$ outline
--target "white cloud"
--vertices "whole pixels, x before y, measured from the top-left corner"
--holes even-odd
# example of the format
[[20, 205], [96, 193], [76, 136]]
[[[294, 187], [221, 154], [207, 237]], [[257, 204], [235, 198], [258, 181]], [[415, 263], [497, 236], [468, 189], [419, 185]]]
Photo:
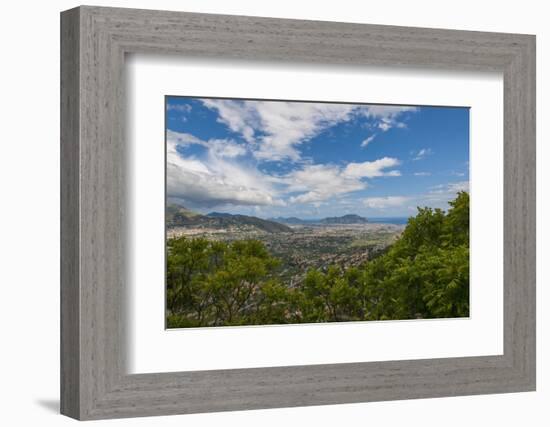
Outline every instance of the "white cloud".
[[306, 165], [302, 169], [295, 171], [286, 177], [289, 184], [288, 192], [301, 192], [303, 193], [290, 198], [290, 203], [307, 203], [323, 201], [335, 196], [341, 195], [360, 190], [366, 189], [369, 185], [362, 179], [385, 176], [399, 176], [400, 172], [396, 170], [386, 172], [385, 169], [399, 165], [399, 159], [385, 157], [371, 162], [355, 163], [349, 163], [346, 167], [341, 167], [334, 165]]
[[[344, 166], [329, 164], [303, 164], [297, 169], [282, 175], [271, 175], [262, 172], [243, 157], [247, 152], [244, 146], [231, 140], [214, 140], [204, 141], [190, 134], [167, 131], [167, 195], [171, 198], [176, 198], [191, 205], [207, 207], [224, 204], [233, 205], [283, 205], [285, 199], [294, 204], [310, 203], [316, 205], [323, 201], [349, 193], [368, 188], [365, 179], [386, 176], [400, 176], [399, 170], [387, 170], [400, 164], [398, 159], [386, 157], [377, 160], [358, 163], [350, 163]], [[205, 147], [206, 151], [202, 157], [183, 156], [176, 147], [186, 147], [191, 145], [199, 145]]]
[[367, 145], [375, 139], [376, 135], [377, 134], [373, 134], [362, 141], [361, 146], [362, 147], [367, 147]]
[[182, 156], [177, 150], [177, 145], [193, 143], [201, 143], [205, 142], [187, 134], [171, 135], [167, 140], [167, 194], [169, 198], [179, 199], [193, 206], [210, 207], [222, 204], [239, 205], [283, 205], [282, 201], [277, 198], [277, 191], [269, 181], [256, 169], [237, 162], [235, 158], [240, 149], [225, 140], [217, 140], [209, 150], [206, 159]]
[[231, 158], [245, 155], [247, 151], [243, 146], [228, 140], [211, 140], [212, 146], [210, 149], [213, 153], [221, 157], [229, 157]]
[[[341, 166], [332, 164], [314, 165], [301, 158], [300, 145], [313, 138], [336, 124], [346, 122], [360, 116], [370, 119], [365, 123], [368, 127], [386, 131], [394, 127], [405, 127], [400, 117], [403, 113], [415, 111], [415, 107], [383, 106], [296, 102], [250, 101], [203, 99], [204, 106], [218, 112], [218, 121], [242, 137], [244, 141], [229, 138], [204, 140], [187, 133], [167, 131], [167, 187], [168, 197], [179, 199], [191, 205], [206, 207], [218, 205], [251, 206], [281, 206], [288, 202], [297, 204], [306, 203], [316, 206], [329, 199], [367, 188], [367, 178], [400, 176], [400, 172], [394, 168], [401, 163], [396, 159], [385, 157], [371, 162], [351, 163]], [[258, 161], [295, 161], [292, 171], [281, 175], [271, 175], [258, 169]], [[193, 145], [200, 145], [205, 149], [195, 156], [186, 156], [177, 151], [177, 147], [188, 147]], [[193, 108], [189, 105], [168, 104], [166, 109], [188, 113]], [[376, 133], [363, 141], [362, 146], [368, 145], [375, 138]]]
[[229, 100], [209, 99], [201, 99], [204, 105], [209, 108], [217, 111], [219, 115], [218, 122], [225, 124], [234, 132], [241, 134], [246, 141], [250, 142], [254, 142], [254, 130], [259, 124], [259, 118], [253, 107], [255, 102], [249, 102]]
[[387, 172], [383, 170], [391, 167], [398, 166], [401, 162], [395, 158], [385, 157], [371, 162], [355, 163], [349, 163], [344, 170], [345, 175], [358, 178], [365, 177], [370, 178], [384, 176], [400, 176], [400, 172], [395, 170]]
[[416, 172], [415, 171], [414, 176], [431, 176], [431, 173], [429, 172]]
[[172, 104], [168, 103], [167, 106], [167, 110], [170, 111], [176, 111], [184, 113], [188, 113], [192, 110], [192, 106], [188, 104]]
[[368, 208], [380, 210], [384, 210], [386, 215], [387, 213], [402, 215], [405, 209], [411, 213], [415, 212], [417, 207], [426, 207], [439, 208], [445, 210], [449, 208], [448, 202], [456, 198], [456, 193], [460, 191], [468, 191], [468, 181], [457, 182], [440, 184], [433, 187], [427, 192], [415, 195], [403, 196], [395, 196], [369, 197], [362, 200], [363, 205]]
[[415, 205], [421, 207], [426, 207], [439, 208], [445, 210], [449, 208], [448, 202], [456, 198], [457, 193], [461, 191], [469, 191], [469, 181], [460, 181], [458, 182], [444, 183], [432, 187], [426, 192], [410, 198]]
[[434, 153], [433, 152], [430, 148], [422, 148], [424, 149], [420, 149], [414, 156], [412, 160], [415, 161], [421, 160], [430, 155]]
[[188, 133], [181, 133], [169, 130], [167, 132], [167, 143], [183, 146], [196, 145], [200, 145], [208, 149], [210, 153], [222, 157], [236, 157], [245, 155], [247, 151], [245, 146], [229, 139], [213, 139], [206, 141], [200, 139]]
[[398, 117], [404, 112], [412, 112], [417, 111], [417, 107], [407, 106], [379, 105], [369, 105], [364, 111], [366, 116], [377, 120], [376, 126], [384, 132], [394, 127], [402, 128], [406, 127], [406, 123], [398, 121]]
[[460, 181], [462, 182], [450, 183], [448, 185], [448, 190], [451, 192], [469, 191], [469, 181]]
[[458, 182], [454, 182], [450, 183], [442, 184], [432, 187], [428, 194], [433, 195], [438, 195], [451, 194], [453, 195], [461, 191], [469, 191], [469, 181], [460, 181]]
[[402, 196], [386, 196], [384, 197], [372, 197], [363, 199], [363, 203], [366, 207], [374, 209], [382, 209], [389, 208], [398, 207], [402, 206], [408, 202], [410, 198]]
[[188, 104], [174, 104], [168, 103], [166, 106], [166, 110], [169, 111], [174, 111], [180, 113], [179, 115], [179, 119], [183, 122], [187, 122], [188, 118], [187, 115], [191, 112], [192, 108], [192, 106]]
[[390, 129], [391, 128], [391, 124], [388, 122], [384, 120], [383, 120], [378, 124], [378, 128], [382, 130], [384, 132]]
[[179, 145], [186, 146], [193, 144], [198, 144], [203, 145], [204, 141], [201, 140], [190, 134], [177, 132], [171, 130], [167, 130], [166, 135], [167, 144], [175, 144]]
[[307, 203], [318, 202], [329, 199], [334, 196], [364, 189], [368, 185], [355, 177], [346, 176], [342, 168], [334, 165], [307, 165], [303, 168], [293, 172], [287, 176], [289, 186], [287, 190], [292, 193], [299, 192], [303, 193], [290, 198], [290, 203]]
[[376, 128], [386, 131], [393, 127], [404, 127], [403, 123], [396, 120], [402, 113], [415, 111], [416, 107], [400, 106], [372, 106], [349, 104], [314, 103], [302, 102], [248, 101], [208, 99], [202, 99], [205, 106], [218, 112], [219, 116], [218, 121], [225, 124], [233, 131], [242, 135], [244, 139], [252, 145], [255, 157], [261, 160], [282, 160], [287, 159], [293, 161], [300, 161], [299, 145], [309, 140], [328, 128], [342, 122], [346, 122], [359, 115], [372, 119]]
[[220, 122], [224, 123], [232, 130], [241, 134], [245, 140], [253, 144], [259, 142], [255, 148], [254, 154], [258, 159], [269, 160], [278, 160], [289, 159], [294, 161], [298, 160], [300, 156], [296, 146], [313, 137], [321, 131], [342, 121], [348, 121], [355, 106], [339, 104], [277, 102], [261, 101], [203, 100], [205, 106], [217, 110]]

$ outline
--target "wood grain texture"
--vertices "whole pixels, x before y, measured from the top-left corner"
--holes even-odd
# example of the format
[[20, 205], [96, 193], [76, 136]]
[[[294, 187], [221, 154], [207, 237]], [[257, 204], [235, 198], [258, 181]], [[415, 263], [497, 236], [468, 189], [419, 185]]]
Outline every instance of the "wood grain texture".
[[61, 185], [61, 240], [60, 244], [61, 252], [61, 337], [60, 342], [61, 368], [60, 372], [61, 400], [61, 412], [73, 417], [78, 417], [80, 413], [80, 385], [79, 376], [80, 370], [79, 321], [80, 317], [79, 272], [79, 166], [79, 94], [79, 15], [78, 10], [67, 11], [61, 22], [61, 109], [60, 113], [61, 125], [60, 134], [61, 138], [60, 161], [62, 166]]
[[[62, 13], [62, 141], [62, 344], [61, 412], [77, 419], [94, 419], [297, 406], [535, 390], [535, 36], [325, 22], [92, 7], [85, 6]], [[124, 55], [128, 53], [172, 54], [193, 57], [314, 63], [352, 67], [375, 65], [463, 70], [501, 71], [504, 76], [504, 174], [504, 355], [497, 356], [188, 372], [128, 375], [125, 366], [126, 349], [125, 298], [127, 279], [126, 169]]]

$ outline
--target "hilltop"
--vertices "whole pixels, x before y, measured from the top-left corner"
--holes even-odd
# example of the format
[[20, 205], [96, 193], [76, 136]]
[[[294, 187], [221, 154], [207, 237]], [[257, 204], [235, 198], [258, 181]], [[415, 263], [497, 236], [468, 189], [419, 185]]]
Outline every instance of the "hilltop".
[[335, 217], [328, 217], [320, 219], [314, 219], [306, 220], [295, 217], [290, 217], [286, 218], [284, 217], [270, 218], [271, 221], [277, 222], [282, 224], [297, 225], [342, 225], [365, 224], [369, 222], [367, 218], [354, 214], [348, 214], [343, 216]]
[[292, 232], [293, 230], [286, 225], [280, 223], [251, 216], [244, 215], [214, 212], [204, 215], [192, 211], [182, 206], [172, 204], [166, 207], [166, 228], [185, 227], [216, 229], [226, 229], [233, 228], [259, 231], [269, 233]]

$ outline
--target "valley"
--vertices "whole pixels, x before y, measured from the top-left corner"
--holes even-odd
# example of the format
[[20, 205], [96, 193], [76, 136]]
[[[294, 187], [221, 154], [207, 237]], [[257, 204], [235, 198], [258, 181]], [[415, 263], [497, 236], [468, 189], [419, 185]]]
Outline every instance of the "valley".
[[319, 221], [293, 219], [280, 223], [276, 220], [265, 220], [254, 217], [216, 213], [205, 215], [196, 214], [171, 208], [170, 217], [167, 216], [167, 238], [186, 237], [201, 237], [211, 240], [228, 242], [253, 239], [263, 242], [271, 254], [281, 261], [278, 271], [280, 277], [291, 287], [300, 284], [308, 270], [314, 268], [323, 271], [331, 265], [336, 265], [344, 269], [354, 266], [359, 266], [381, 253], [399, 237], [405, 225], [382, 223], [371, 223], [365, 218], [355, 215], [327, 218]]

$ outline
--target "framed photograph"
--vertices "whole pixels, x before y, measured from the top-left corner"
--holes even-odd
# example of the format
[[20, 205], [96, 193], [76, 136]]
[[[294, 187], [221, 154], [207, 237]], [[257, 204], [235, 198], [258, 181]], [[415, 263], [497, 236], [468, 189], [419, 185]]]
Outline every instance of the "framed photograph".
[[62, 169], [61, 244], [61, 412], [81, 420], [527, 391], [535, 390], [535, 36], [82, 6], [61, 14], [61, 155]]
[[469, 107], [448, 107], [333, 103], [275, 100], [225, 99], [166, 96], [166, 328], [179, 328], [469, 317], [469, 217]]

